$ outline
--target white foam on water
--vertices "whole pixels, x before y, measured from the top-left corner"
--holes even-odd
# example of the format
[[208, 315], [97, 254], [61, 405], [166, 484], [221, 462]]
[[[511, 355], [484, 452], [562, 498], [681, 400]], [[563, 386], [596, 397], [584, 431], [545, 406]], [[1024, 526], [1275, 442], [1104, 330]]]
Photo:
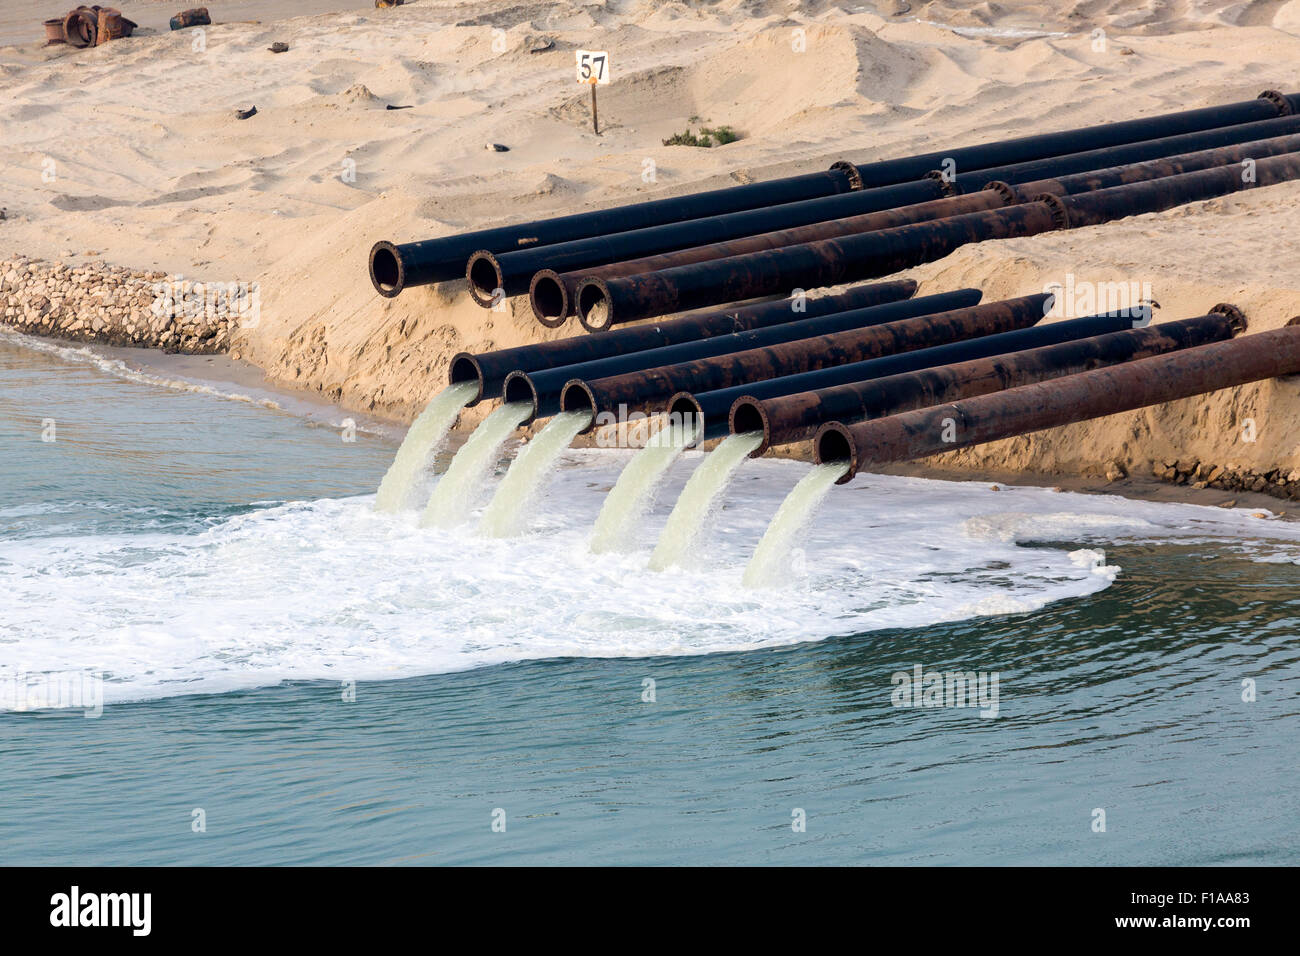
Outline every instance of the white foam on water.
[[671, 512], [650, 559], [650, 570], [663, 571], [670, 567], [682, 565], [686, 561], [708, 518], [710, 511], [743, 461], [761, 445], [763, 437], [761, 431], [728, 435], [695, 469]]
[[478, 390], [478, 383], [471, 381], [449, 385], [433, 397], [408, 430], [389, 468], [381, 482], [376, 495], [376, 510], [394, 512], [414, 505], [411, 499], [420, 486], [435, 453], [444, 442], [461, 411]]
[[[750, 650], [898, 627], [922, 627], [979, 615], [1022, 613], [1105, 589], [1116, 572], [1087, 553], [1115, 540], [1215, 540], [1224, 551], [1246, 546], [1273, 555], [1300, 542], [1300, 526], [1218, 509], [1008, 487], [994, 494], [987, 485], [865, 475], [830, 491], [802, 534], [803, 559], [785, 572], [778, 588], [742, 588], [742, 571], [777, 506], [809, 466], [787, 461], [753, 461], [735, 477], [699, 568], [688, 575], [645, 571], [646, 550], [593, 557], [586, 545], [590, 527], [626, 456], [605, 450], [574, 450], [555, 474], [549, 498], [563, 504], [538, 516], [534, 534], [508, 539], [483, 538], [471, 528], [422, 529], [412, 511], [391, 515], [373, 511], [373, 496], [281, 504], [219, 520], [200, 531], [0, 539], [0, 708], [29, 705], [32, 674], [101, 675], [104, 703], [273, 685], [287, 680], [358, 681], [404, 678], [537, 658], [663, 656]], [[1006, 514], [1051, 516], [1048, 538], [1070, 547], [1024, 547], [1012, 541], [963, 533], [963, 523], [978, 517], [993, 525]], [[674, 469], [665, 481], [665, 498], [681, 489], [686, 474]], [[1035, 537], [1031, 519], [1018, 534], [1023, 543]], [[655, 507], [648, 520], [662, 523], [667, 505]]]
[[467, 521], [490, 471], [497, 460], [502, 446], [515, 430], [531, 414], [531, 403], [513, 402], [500, 405], [484, 419], [455, 455], [447, 471], [433, 488], [421, 520], [423, 527], [449, 528]]
[[575, 438], [593, 420], [589, 411], [568, 411], [557, 414], [539, 434], [520, 451], [511, 465], [480, 520], [479, 532], [491, 537], [508, 537], [524, 531], [525, 520], [544, 483], [554, 470], [560, 456]]
[[632, 550], [636, 540], [636, 525], [653, 503], [655, 490], [671, 466], [694, 437], [696, 426], [674, 422], [654, 434], [643, 448], [629, 461], [606, 498], [594, 526], [590, 541], [590, 549], [597, 554]]

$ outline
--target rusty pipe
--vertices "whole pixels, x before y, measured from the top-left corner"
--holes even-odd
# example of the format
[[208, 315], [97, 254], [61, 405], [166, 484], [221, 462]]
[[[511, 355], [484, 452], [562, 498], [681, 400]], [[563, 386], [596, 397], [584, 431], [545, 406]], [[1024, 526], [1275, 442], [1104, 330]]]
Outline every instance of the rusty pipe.
[[527, 372], [514, 370], [504, 379], [503, 398], [506, 403], [530, 403], [531, 411], [523, 425], [538, 417], [548, 417], [560, 411], [561, 396], [567, 383], [575, 379], [603, 379], [686, 362], [869, 327], [976, 305], [982, 300], [982, 293], [978, 289], [967, 288], [863, 308], [812, 317], [792, 314], [794, 320], [760, 328], [554, 368]]
[[994, 182], [985, 187], [1001, 191], [1008, 202], [1026, 202], [1046, 193], [1062, 196], [1095, 191], [1236, 164], [1300, 151], [1300, 133], [1264, 139], [1121, 166], [1095, 170], [1073, 175], [1025, 182], [1012, 185]]
[[1300, 177], [1300, 153], [1292, 152], [1254, 160], [1249, 168], [1236, 166], [1216, 167], [1153, 180], [1060, 197], [1049, 194], [1040, 197], [1052, 207], [1060, 228], [1077, 228], [1146, 213], [1162, 211], [1183, 204], [1214, 198], [1246, 189], [1273, 185]]
[[506, 376], [517, 370], [532, 372], [623, 355], [806, 319], [911, 299], [918, 286], [913, 280], [895, 280], [851, 287], [837, 294], [803, 298], [797, 302], [788, 299], [684, 316], [669, 321], [644, 324], [614, 331], [600, 336], [581, 335], [537, 344], [479, 353], [460, 352], [453, 357], [449, 370], [449, 384], [477, 381], [477, 390], [470, 406], [482, 400], [501, 397]]
[[972, 193], [995, 181], [1018, 183], [1058, 177], [1142, 162], [1253, 141], [1258, 141], [1300, 132], [1300, 115], [1289, 113], [1260, 121], [1131, 143], [1046, 159], [979, 169], [959, 169], [951, 173], [939, 170], [932, 171], [929, 175], [940, 180], [950, 194]]
[[1038, 294], [897, 321], [860, 330], [852, 330], [590, 381], [578, 379], [568, 382], [561, 395], [561, 410], [589, 410], [593, 416], [624, 406], [629, 409], [652, 409], [680, 391], [710, 391], [745, 382], [759, 381], [936, 345], [1033, 326], [1049, 312], [1055, 299], [1051, 294]]
[[846, 482], [864, 468], [888, 462], [917, 459], [962, 448], [1148, 407], [1267, 379], [1300, 373], [1300, 317], [1295, 317], [1285, 327], [1028, 385], [943, 405], [934, 406], [853, 425], [831, 422], [819, 429], [815, 441], [816, 462], [845, 461], [850, 467], [839, 483]]
[[[727, 241], [694, 246], [672, 252], [562, 273], [550, 268], [540, 270], [533, 275], [529, 288], [530, 303], [534, 314], [543, 325], [554, 327], [573, 313], [579, 285], [587, 279], [594, 277], [608, 278], [642, 273], [855, 233], [894, 227], [1005, 206], [1010, 198], [1007, 192], [982, 191], [968, 196], [949, 197], [753, 235]], [[605, 331], [602, 327], [586, 325], [589, 332]]]
[[1030, 235], [1059, 228], [1050, 208], [1041, 201], [893, 228], [801, 244], [633, 276], [585, 279], [579, 287], [577, 308], [585, 326], [597, 329], [712, 302], [733, 301], [782, 290], [833, 285], [871, 276], [880, 276], [944, 257], [960, 245], [991, 239]]
[[[941, 185], [924, 180], [776, 205], [636, 229], [618, 231], [567, 242], [501, 252], [483, 248], [470, 255], [464, 272], [471, 297], [482, 307], [491, 307], [503, 297], [530, 291], [530, 279], [542, 268], [566, 270], [594, 267], [608, 263], [843, 217], [888, 209], [942, 197]], [[557, 328], [564, 316], [544, 320], [543, 324]]]
[[700, 423], [695, 432], [695, 441], [706, 441], [724, 436], [731, 430], [731, 413], [739, 398], [751, 401], [780, 398], [800, 393], [815, 391], [981, 358], [1003, 355], [1133, 328], [1146, 314], [1129, 308], [1112, 313], [1044, 323], [1032, 327], [959, 341], [801, 373], [704, 392], [681, 392], [674, 395], [665, 410], [679, 420]]
[[763, 446], [752, 454], [755, 458], [773, 444], [785, 444], [812, 438], [825, 422], [856, 423], [1104, 367], [1229, 339], [1246, 327], [1245, 317], [1234, 306], [1220, 305], [1212, 313], [1195, 318], [1124, 330], [1072, 341], [839, 386], [769, 399], [740, 398], [731, 408], [731, 431], [739, 432], [763, 431]]

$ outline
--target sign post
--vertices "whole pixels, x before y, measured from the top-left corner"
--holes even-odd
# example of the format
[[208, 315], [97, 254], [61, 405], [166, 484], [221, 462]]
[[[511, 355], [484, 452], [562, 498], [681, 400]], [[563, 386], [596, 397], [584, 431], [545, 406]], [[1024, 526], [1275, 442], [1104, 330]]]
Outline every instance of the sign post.
[[606, 51], [596, 51], [576, 50], [575, 54], [576, 64], [576, 78], [578, 83], [590, 85], [592, 110], [593, 132], [599, 136], [597, 104], [597, 85], [607, 85], [610, 81], [609, 59]]

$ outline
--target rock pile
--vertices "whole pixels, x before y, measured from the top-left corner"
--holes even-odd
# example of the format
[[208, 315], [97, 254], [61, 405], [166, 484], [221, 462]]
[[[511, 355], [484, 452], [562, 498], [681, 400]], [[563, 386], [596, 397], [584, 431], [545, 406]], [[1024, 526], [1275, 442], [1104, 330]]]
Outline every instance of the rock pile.
[[1290, 470], [1283, 468], [1260, 473], [1238, 465], [1219, 465], [1187, 459], [1167, 459], [1153, 462], [1152, 471], [1157, 478], [1174, 483], [1200, 488], [1213, 487], [1229, 491], [1254, 492], [1300, 501], [1300, 469]]
[[170, 352], [213, 353], [227, 351], [234, 327], [251, 327], [259, 318], [260, 300], [256, 283], [201, 283], [155, 271], [140, 271], [98, 262], [76, 265], [20, 257], [0, 261], [0, 323], [31, 334], [116, 345], [159, 348]]

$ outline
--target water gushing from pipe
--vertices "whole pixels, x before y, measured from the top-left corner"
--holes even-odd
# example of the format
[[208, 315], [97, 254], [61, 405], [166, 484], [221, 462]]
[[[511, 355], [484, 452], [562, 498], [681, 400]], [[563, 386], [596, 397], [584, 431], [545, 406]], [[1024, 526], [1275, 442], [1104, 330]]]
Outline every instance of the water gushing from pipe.
[[501, 447], [513, 432], [533, 411], [530, 403], [516, 402], [503, 404], [486, 417], [454, 457], [448, 470], [433, 489], [421, 520], [421, 526], [447, 528], [460, 523], [467, 518], [476, 498], [476, 493], [496, 459]]
[[589, 549], [596, 554], [628, 550], [633, 527], [650, 505], [654, 488], [670, 466], [687, 446], [693, 442], [699, 426], [696, 421], [686, 423], [674, 422], [654, 434], [623, 470], [605, 500], [595, 523]]
[[729, 435], [716, 447], [692, 473], [667, 521], [649, 561], [649, 568], [657, 572], [680, 564], [699, 535], [714, 503], [726, 487], [737, 468], [763, 442], [762, 432], [746, 432]]
[[378, 488], [374, 509], [381, 512], [394, 512], [413, 505], [410, 500], [433, 455], [445, 439], [461, 410], [473, 398], [478, 386], [476, 382], [460, 382], [443, 389], [432, 398], [408, 430], [390, 466]]
[[796, 485], [782, 503], [765, 532], [745, 570], [742, 580], [744, 586], [754, 588], [776, 586], [786, 574], [786, 565], [796, 535], [805, 525], [832, 486], [849, 471], [848, 461], [830, 461], [813, 467]]
[[488, 537], [503, 538], [520, 533], [524, 516], [559, 457], [575, 438], [592, 420], [588, 411], [570, 411], [557, 414], [536, 437], [519, 452], [497, 489], [480, 522], [480, 531]]

